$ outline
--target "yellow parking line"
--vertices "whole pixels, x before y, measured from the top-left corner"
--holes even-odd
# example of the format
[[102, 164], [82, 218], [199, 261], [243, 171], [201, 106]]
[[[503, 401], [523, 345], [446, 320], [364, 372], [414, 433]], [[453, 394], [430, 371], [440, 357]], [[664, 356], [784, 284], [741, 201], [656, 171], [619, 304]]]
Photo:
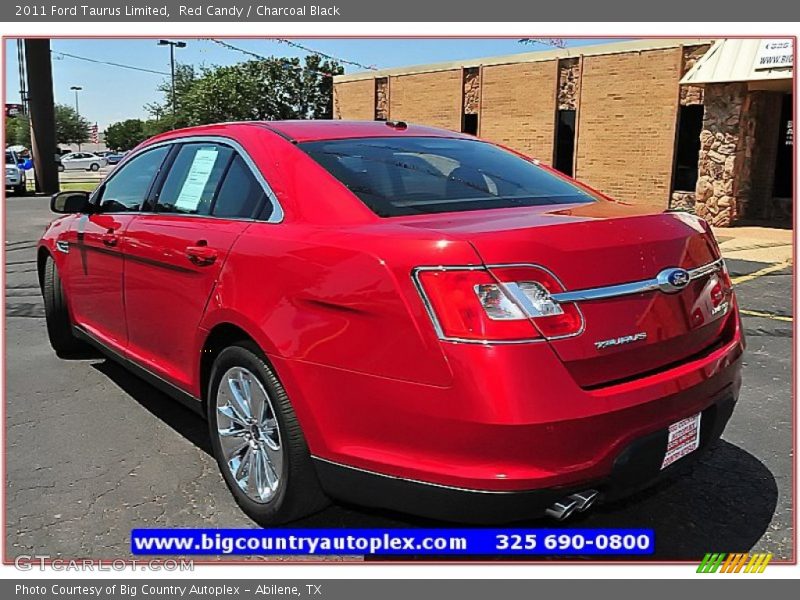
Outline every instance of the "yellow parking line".
[[778, 315], [766, 312], [743, 309], [740, 309], [740, 313], [743, 315], [763, 318], [780, 321], [789, 322], [793, 322], [793, 317], [790, 316]]
[[771, 273], [782, 270], [790, 266], [792, 262], [790, 258], [784, 261], [770, 265], [752, 273], [736, 277], [731, 278], [731, 280], [734, 285], [750, 281]]

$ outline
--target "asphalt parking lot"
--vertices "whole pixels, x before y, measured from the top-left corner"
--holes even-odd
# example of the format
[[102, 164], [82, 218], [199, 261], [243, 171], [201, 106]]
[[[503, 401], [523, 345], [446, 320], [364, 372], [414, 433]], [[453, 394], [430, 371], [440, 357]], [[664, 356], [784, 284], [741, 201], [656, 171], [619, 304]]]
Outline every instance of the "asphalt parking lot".
[[[70, 361], [57, 360], [46, 339], [43, 308], [36, 279], [35, 244], [50, 218], [47, 198], [10, 197], [6, 202], [6, 392], [5, 403], [6, 482], [6, 561], [20, 554], [73, 558], [113, 558], [129, 556], [129, 532], [132, 527], [250, 527], [254, 524], [240, 512], [219, 476], [202, 420], [111, 361], [100, 358]], [[743, 389], [739, 405], [721, 441], [682, 479], [665, 482], [622, 503], [602, 506], [566, 524], [572, 526], [654, 528], [657, 542], [656, 557], [664, 560], [699, 559], [707, 552], [769, 551], [778, 560], [791, 560], [795, 551], [792, 544], [792, 267], [778, 268], [759, 276], [766, 263], [732, 259], [728, 265], [735, 276], [747, 276], [736, 287], [748, 338]], [[334, 527], [398, 527], [434, 525], [402, 515], [335, 505], [295, 526]], [[554, 526], [554, 522], [544, 520], [521, 524], [525, 526]]]

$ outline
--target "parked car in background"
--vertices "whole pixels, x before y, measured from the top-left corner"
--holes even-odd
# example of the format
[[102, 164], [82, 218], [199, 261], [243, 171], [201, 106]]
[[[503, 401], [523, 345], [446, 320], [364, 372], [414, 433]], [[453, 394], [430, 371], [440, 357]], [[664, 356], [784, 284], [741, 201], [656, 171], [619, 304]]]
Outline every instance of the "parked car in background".
[[438, 518], [488, 523], [548, 515], [561, 520], [599, 500], [613, 501], [664, 477], [674, 476], [722, 435], [739, 395], [744, 338], [731, 281], [709, 225], [695, 215], [670, 213], [643, 215], [536, 161], [465, 134], [393, 122], [299, 121], [211, 125], [168, 132], [143, 143], [93, 192], [63, 192], [52, 197], [51, 209], [65, 215], [51, 222], [37, 248], [49, 340], [59, 356], [69, 356], [89, 342], [207, 417], [213, 450], [227, 486], [246, 513], [264, 525], [293, 520], [323, 507], [329, 497]]
[[81, 152], [72, 152], [61, 156], [58, 171], [73, 170], [82, 170], [97, 171], [102, 167], [106, 166], [108, 162], [106, 158], [91, 153]]
[[110, 152], [105, 155], [106, 160], [109, 165], [115, 165], [119, 163], [124, 157], [126, 153]]
[[110, 150], [102, 151], [96, 153], [97, 156], [100, 156], [106, 159], [108, 164], [111, 165], [118, 164], [122, 159], [126, 153], [117, 152]]
[[6, 189], [11, 189], [15, 194], [22, 195], [26, 194], [26, 173], [21, 167], [22, 160], [15, 151], [6, 150], [5, 155], [5, 185]]

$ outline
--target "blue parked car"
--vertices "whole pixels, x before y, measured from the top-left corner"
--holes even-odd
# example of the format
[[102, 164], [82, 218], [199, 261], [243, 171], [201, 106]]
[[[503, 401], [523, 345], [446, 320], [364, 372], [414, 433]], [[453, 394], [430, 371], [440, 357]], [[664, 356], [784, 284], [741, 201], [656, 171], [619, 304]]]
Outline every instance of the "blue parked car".
[[97, 153], [98, 155], [103, 157], [107, 160], [107, 164], [111, 165], [115, 165], [119, 163], [125, 155], [127, 153], [121, 153], [110, 151], [106, 151]]

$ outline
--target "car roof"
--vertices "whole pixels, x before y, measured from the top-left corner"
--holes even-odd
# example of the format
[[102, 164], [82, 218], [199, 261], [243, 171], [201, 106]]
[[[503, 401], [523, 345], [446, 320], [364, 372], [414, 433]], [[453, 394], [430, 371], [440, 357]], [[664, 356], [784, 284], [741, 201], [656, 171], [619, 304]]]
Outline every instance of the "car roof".
[[455, 138], [470, 137], [453, 131], [398, 121], [314, 120], [288, 120], [280, 121], [261, 122], [261, 125], [295, 142], [352, 138], [377, 137], [451, 137]]
[[287, 120], [283, 121], [250, 121], [213, 124], [190, 127], [166, 132], [148, 140], [145, 144], [149, 145], [153, 142], [203, 134], [228, 132], [233, 133], [236, 129], [245, 128], [260, 127], [293, 142], [298, 143], [312, 141], [355, 138], [398, 137], [437, 137], [474, 139], [472, 136], [444, 129], [412, 124], [400, 121], [363, 121], [341, 120]]

